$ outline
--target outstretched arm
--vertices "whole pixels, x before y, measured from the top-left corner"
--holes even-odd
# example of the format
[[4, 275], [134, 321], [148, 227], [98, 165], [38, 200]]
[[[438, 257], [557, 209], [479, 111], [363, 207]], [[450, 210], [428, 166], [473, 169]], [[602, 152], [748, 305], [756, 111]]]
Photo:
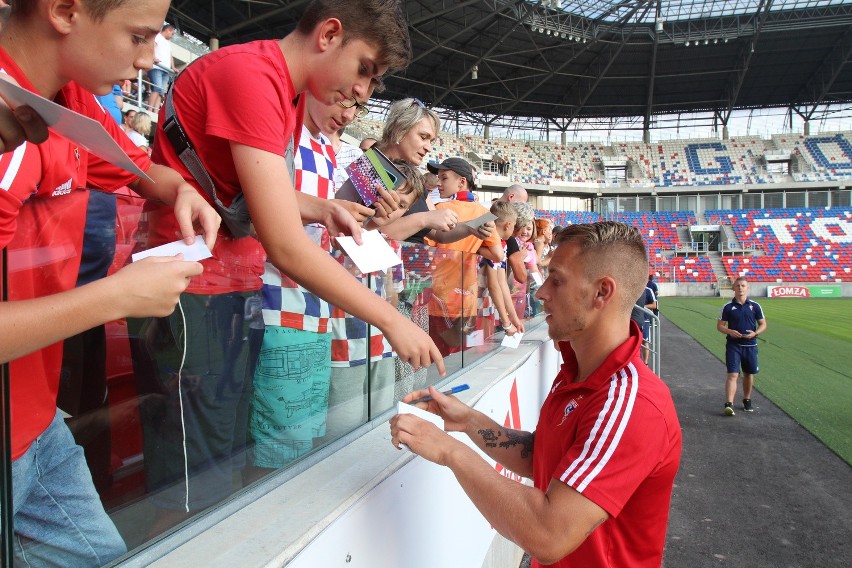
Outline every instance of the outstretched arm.
[[393, 239], [398, 240], [403, 240], [424, 229], [430, 229], [430, 238], [442, 233], [458, 223], [458, 217], [454, 211], [446, 209], [439, 210], [435, 209], [427, 211], [409, 214], [396, 219], [382, 227], [383, 232]]
[[202, 267], [200, 263], [183, 261], [180, 257], [160, 257], [145, 259], [127, 266], [110, 276], [68, 291], [35, 299], [0, 303], [0, 363], [7, 362], [107, 322], [126, 317], [161, 317], [171, 314], [180, 296], [189, 283], [191, 277], [202, 273]]
[[483, 266], [481, 269], [485, 274], [488, 290], [493, 302], [501, 323], [507, 336], [513, 335], [521, 330], [516, 328], [516, 324], [511, 318], [506, 306], [502, 288], [500, 286], [498, 269], [493, 268], [489, 266]]
[[[557, 480], [552, 480], [546, 492], [513, 481], [500, 474], [471, 448], [430, 423], [412, 415], [402, 414], [391, 419], [392, 442], [405, 444], [415, 453], [428, 460], [451, 469], [464, 491], [487, 520], [499, 532], [520, 546], [545, 565], [556, 562], [577, 548], [593, 530], [609, 517], [604, 510], [569, 486]], [[495, 454], [508, 459], [512, 454], [523, 463], [532, 464], [532, 434], [502, 428], [484, 415], [468, 407], [453, 397], [443, 395], [433, 387], [428, 392], [435, 398], [427, 404], [444, 417], [447, 431], [462, 427], [476, 444], [493, 458]], [[423, 395], [426, 391], [418, 391], [407, 396], [404, 400], [412, 400]]]
[[513, 323], [519, 332], [525, 332], [525, 326], [522, 319], [517, 313], [508, 284], [507, 274], [504, 268], [497, 269], [498, 275], [498, 279], [503, 296], [503, 301], [506, 306], [506, 309], [509, 316], [509, 321]]
[[[312, 242], [303, 229], [296, 196], [284, 160], [275, 154], [232, 142], [231, 150], [235, 165], [257, 234], [272, 264], [303, 286], [328, 302], [382, 330], [401, 359], [406, 361], [416, 368], [429, 366], [434, 361], [440, 373], [444, 374], [443, 360], [437, 348], [425, 332], [370, 290], [356, 281], [338, 262]], [[339, 205], [333, 204], [334, 208], [343, 210]]]
[[140, 178], [133, 182], [130, 187], [147, 199], [159, 201], [173, 207], [175, 216], [179, 224], [182, 236], [189, 245], [194, 240], [197, 229], [201, 232], [208, 247], [212, 250], [215, 243], [221, 219], [216, 211], [201, 195], [196, 189], [185, 181], [179, 173], [168, 167], [153, 163], [147, 172], [154, 182]]

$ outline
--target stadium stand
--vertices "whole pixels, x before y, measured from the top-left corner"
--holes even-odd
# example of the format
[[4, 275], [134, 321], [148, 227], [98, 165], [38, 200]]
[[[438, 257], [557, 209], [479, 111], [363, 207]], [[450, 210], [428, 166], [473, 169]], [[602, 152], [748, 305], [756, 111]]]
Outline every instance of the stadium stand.
[[549, 218], [557, 225], [564, 226], [572, 224], [595, 222], [603, 218], [623, 222], [637, 227], [642, 234], [648, 250], [651, 269], [661, 282], [715, 282], [717, 279], [709, 260], [704, 256], [697, 255], [677, 256], [673, 254], [680, 243], [677, 231], [678, 226], [689, 226], [697, 223], [695, 215], [692, 211], [628, 212], [601, 215], [597, 212], [579, 211], [550, 211], [538, 210], [536, 216]]
[[[602, 161], [607, 156], [627, 158], [625, 185], [636, 187], [728, 186], [742, 184], [775, 184], [785, 182], [828, 182], [852, 179], [852, 132], [843, 132], [806, 136], [794, 134], [776, 134], [767, 140], [755, 135], [721, 140], [711, 138], [661, 141], [649, 144], [641, 142], [618, 142], [609, 146], [592, 142], [577, 142], [563, 145], [544, 141], [532, 141], [464, 135], [459, 137], [443, 130], [434, 144], [430, 160], [438, 161], [455, 156], [464, 156], [484, 171], [491, 170], [490, 157], [498, 152], [510, 161], [509, 178], [514, 183], [542, 185], [584, 184], [590, 187], [606, 185]], [[382, 123], [374, 120], [363, 120], [349, 130], [357, 138], [381, 136]], [[789, 161], [789, 171], [770, 171], [767, 158], [769, 154]]]
[[750, 210], [728, 210], [706, 211], [705, 215], [710, 223], [730, 225], [739, 241], [744, 245], [752, 245], [766, 253], [760, 256], [745, 256], [723, 255], [723, 263], [730, 278], [743, 275], [755, 281], [774, 282], [852, 282], [852, 210], [845, 208], [789, 208], [784, 209]]
[[697, 253], [684, 256], [673, 254], [679, 245], [687, 245], [678, 238], [677, 227], [697, 224], [695, 214], [690, 211], [626, 212], [603, 215], [586, 211], [537, 211], [537, 216], [550, 218], [557, 225], [592, 222], [605, 218], [625, 222], [640, 229], [648, 248], [651, 267], [661, 282], [714, 282], [722, 275], [732, 279], [743, 275], [760, 282], [852, 282], [852, 210], [845, 208], [791, 208], [759, 210], [717, 210], [704, 212], [709, 224], [730, 226], [744, 250], [755, 250], [756, 254], [725, 254], [721, 256], [726, 275], [716, 274], [707, 255]]

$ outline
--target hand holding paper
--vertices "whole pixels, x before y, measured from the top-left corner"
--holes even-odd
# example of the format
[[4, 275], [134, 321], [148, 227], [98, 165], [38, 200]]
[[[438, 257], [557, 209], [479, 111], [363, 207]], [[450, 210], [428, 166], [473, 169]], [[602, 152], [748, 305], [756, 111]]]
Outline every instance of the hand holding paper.
[[[436, 425], [439, 429], [444, 430], [444, 421], [440, 416], [412, 405], [400, 401], [397, 405], [397, 414], [411, 414]], [[400, 443], [400, 447], [410, 451], [410, 448], [406, 444]]]
[[118, 144], [97, 121], [74, 112], [25, 89], [9, 81], [6, 74], [0, 72], [0, 95], [11, 107], [28, 106], [46, 123], [51, 130], [78, 144], [86, 150], [115, 165], [142, 178], [152, 181], [129, 157]]
[[[34, 144], [39, 144], [45, 141], [49, 134], [47, 125], [39, 115], [28, 106], [10, 106], [0, 95], [0, 153], [10, 152], [25, 142], [30, 142]], [[4, 79], [17, 85], [16, 79], [4, 74]]]
[[465, 224], [474, 229], [478, 229], [482, 225], [497, 218], [493, 213], [488, 212], [474, 219], [465, 222]]
[[387, 269], [402, 262], [390, 246], [381, 235], [379, 231], [362, 231], [362, 245], [357, 245], [352, 237], [337, 237], [337, 241], [362, 273], [368, 273]]
[[178, 254], [183, 254], [186, 261], [199, 261], [213, 256], [202, 237], [197, 236], [192, 245], [188, 245], [182, 240], [176, 241], [133, 254], [131, 258], [133, 262], [152, 256], [174, 256]]
[[513, 335], [505, 335], [501, 343], [501, 346], [514, 349], [518, 347], [524, 334], [522, 332], [518, 332]]

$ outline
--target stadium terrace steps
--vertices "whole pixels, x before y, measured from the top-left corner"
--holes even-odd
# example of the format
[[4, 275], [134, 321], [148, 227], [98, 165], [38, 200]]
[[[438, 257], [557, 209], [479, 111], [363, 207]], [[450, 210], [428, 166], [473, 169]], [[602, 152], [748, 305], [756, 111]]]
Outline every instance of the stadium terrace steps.
[[[504, 138], [487, 139], [474, 135], [456, 136], [449, 132], [441, 131], [428, 160], [441, 161], [452, 156], [462, 156], [472, 160], [481, 171], [496, 172], [496, 166], [489, 160], [496, 151], [509, 161], [509, 180], [516, 183], [542, 185], [579, 183], [589, 185], [607, 186], [613, 182], [606, 180], [602, 158], [607, 157], [626, 157], [625, 179], [619, 184], [634, 187], [720, 186], [748, 184], [771, 184], [787, 182], [828, 182], [852, 179], [852, 132], [827, 133], [811, 136], [792, 134], [777, 134], [765, 140], [757, 136], [745, 136], [722, 140], [711, 138], [661, 141], [649, 144], [641, 142], [620, 142], [609, 145], [593, 142], [574, 142], [562, 145], [546, 141], [528, 141]], [[380, 137], [383, 123], [374, 120], [362, 120], [349, 128], [356, 137]], [[789, 172], [769, 171], [766, 154], [786, 156], [789, 160]]]
[[723, 260], [729, 277], [733, 278], [742, 275], [756, 281], [771, 282], [852, 282], [852, 208], [794, 208], [782, 209], [706, 211], [710, 223], [730, 225], [739, 241], [744, 245], [752, 245], [762, 250], [764, 255], [746, 256], [724, 255]]

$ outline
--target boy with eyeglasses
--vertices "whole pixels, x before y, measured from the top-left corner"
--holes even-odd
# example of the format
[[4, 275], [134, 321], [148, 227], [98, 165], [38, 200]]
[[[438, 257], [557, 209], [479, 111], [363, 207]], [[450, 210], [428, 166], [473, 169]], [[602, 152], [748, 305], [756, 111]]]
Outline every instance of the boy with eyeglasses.
[[[191, 285], [183, 301], [193, 339], [186, 355], [186, 372], [205, 376], [198, 393], [192, 410], [166, 422], [150, 416], [145, 425], [146, 465], [158, 479], [148, 479], [171, 489], [157, 505], [172, 512], [172, 521], [181, 520], [187, 509], [196, 510], [217, 502], [233, 491], [232, 460], [245, 442], [247, 404], [252, 390], [245, 347], [210, 361], [209, 353], [222, 353], [220, 342], [243, 337], [247, 323], [234, 316], [240, 304], [261, 289], [262, 258], [315, 294], [382, 329], [400, 357], [419, 367], [435, 363], [442, 374], [444, 369], [440, 353], [427, 335], [368, 289], [353, 282], [348, 273], [309, 238], [301, 225], [318, 221], [334, 236], [344, 233], [359, 237], [360, 227], [350, 212], [338, 203], [294, 191], [285, 156], [288, 142], [302, 121], [294, 100], [308, 90], [319, 102], [330, 105], [353, 99], [367, 100], [370, 89], [388, 69], [404, 69], [412, 59], [408, 31], [399, 0], [314, 0], [308, 5], [296, 29], [282, 39], [227, 46], [198, 59], [176, 78], [172, 86], [173, 108], [186, 135], [226, 207], [241, 195], [247, 205], [256, 237], [237, 238], [223, 232], [211, 259], [204, 260], [205, 277]], [[202, 193], [201, 186], [179, 158], [164, 128], [167, 121], [162, 109], [154, 143], [154, 161], [171, 165]], [[176, 409], [179, 397], [171, 379], [171, 363], [180, 352], [176, 341], [156, 356], [157, 374], [153, 381], [166, 391], [164, 404]], [[174, 224], [156, 207], [148, 207], [147, 247], [173, 239]], [[188, 457], [190, 480], [188, 497], [183, 487], [183, 461], [179, 445], [160, 443], [181, 436], [179, 418], [188, 422], [187, 433], [198, 429]], [[233, 322], [236, 328], [220, 339], [205, 330], [207, 318], [220, 318], [213, 310], [218, 303], [224, 305], [220, 320]], [[172, 320], [172, 329], [180, 329], [180, 322]]]

